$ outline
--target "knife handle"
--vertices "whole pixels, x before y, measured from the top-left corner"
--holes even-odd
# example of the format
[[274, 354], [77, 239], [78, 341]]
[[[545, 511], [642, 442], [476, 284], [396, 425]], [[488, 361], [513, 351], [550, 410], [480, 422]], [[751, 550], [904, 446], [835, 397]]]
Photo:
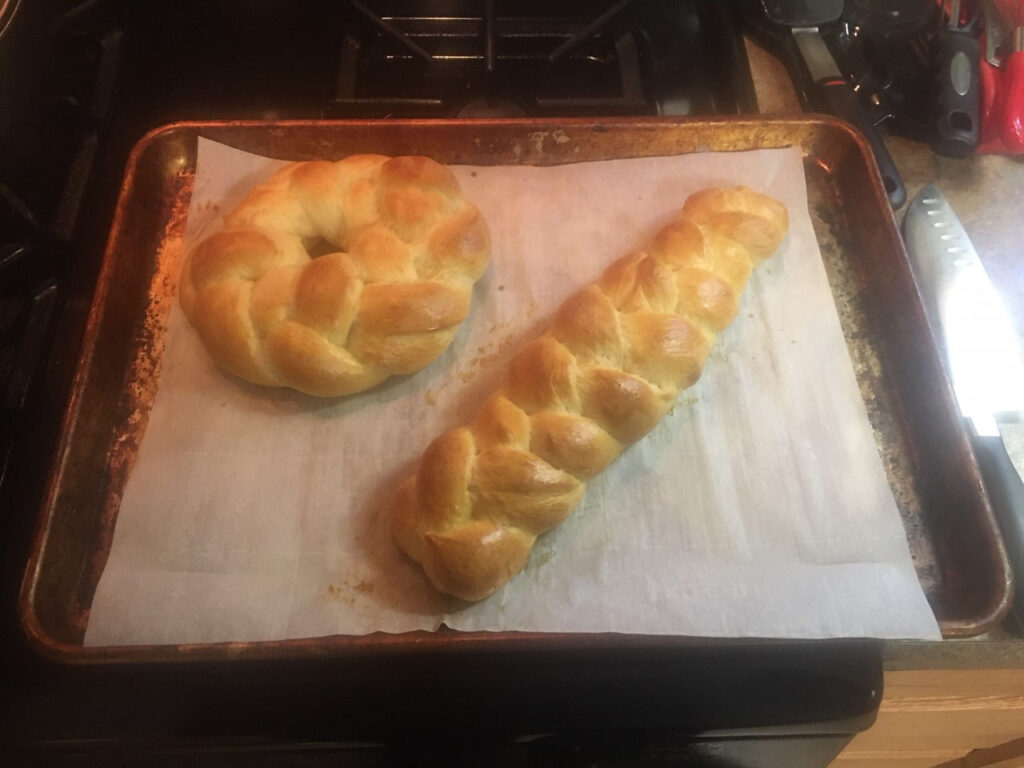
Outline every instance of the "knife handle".
[[1000, 436], [972, 436], [974, 451], [997, 522], [1000, 528], [1017, 587], [1014, 598], [1014, 609], [1019, 619], [1024, 623], [1024, 588], [1020, 585], [1024, 576], [1024, 485], [1011, 460]]
[[819, 93], [828, 111], [852, 124], [867, 138], [873, 152], [887, 195], [894, 210], [899, 208], [906, 202], [906, 193], [903, 181], [887, 148], [877, 128], [870, 120], [867, 112], [856, 93], [845, 80], [838, 78], [824, 78], [816, 84]]
[[929, 145], [936, 154], [956, 158], [966, 157], [977, 149], [980, 137], [981, 91], [980, 66], [980, 48], [977, 40], [965, 31], [947, 28], [939, 32], [933, 41], [934, 51], [933, 62], [936, 111], [931, 122]]
[[[1018, 50], [1008, 57], [1004, 82], [1006, 87], [1002, 115], [1002, 137], [1004, 143], [1013, 154], [1019, 154], [1024, 153], [1024, 50]], [[1015, 35], [1022, 34], [1018, 31]]]

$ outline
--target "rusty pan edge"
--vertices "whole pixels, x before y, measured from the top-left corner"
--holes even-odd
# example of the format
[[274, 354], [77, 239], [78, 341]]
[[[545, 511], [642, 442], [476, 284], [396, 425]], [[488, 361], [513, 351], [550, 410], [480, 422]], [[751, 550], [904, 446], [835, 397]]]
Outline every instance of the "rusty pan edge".
[[[82, 349], [72, 381], [70, 397], [61, 424], [61, 433], [21, 588], [19, 611], [20, 623], [35, 649], [46, 658], [70, 664], [151, 661], [316, 656], [344, 649], [348, 652], [366, 652], [372, 641], [359, 638], [290, 640], [267, 643], [226, 643], [176, 646], [143, 646], [92, 648], [60, 642], [49, 634], [41, 624], [35, 609], [37, 579], [45, 556], [53, 513], [65, 468], [71, 437], [80, 414], [82, 392], [97, 343], [96, 333], [104, 314], [104, 304], [112, 266], [112, 253], [118, 248], [125, 199], [130, 193], [141, 158], [148, 148], [171, 132], [224, 128], [294, 128], [383, 123], [396, 128], [403, 124], [465, 125], [466, 121], [314, 121], [294, 120], [290, 121], [180, 121], [161, 126], [143, 135], [130, 154], [88, 319]], [[865, 139], [847, 124], [833, 117], [802, 114], [793, 117], [688, 119], [670, 118], [562, 118], [472, 121], [481, 125], [565, 126], [622, 125], [653, 127], [694, 123], [707, 127], [766, 122], [819, 124], [844, 135], [845, 140], [852, 140], [874, 174], [874, 194], [890, 214], [886, 217], [885, 230], [900, 252], [900, 261], [910, 270], [897, 226]], [[944, 637], [964, 637], [984, 632], [1003, 617], [1009, 608], [1013, 579], [1001, 539], [997, 533], [992, 537], [993, 555], [1007, 589], [976, 616], [946, 620], [940, 623]], [[482, 637], [460, 636], [458, 645], [479, 643], [481, 647], [499, 647], [544, 639], [558, 645], [563, 635], [515, 633], [487, 638], [487, 633], [479, 633]], [[453, 641], [451, 635], [417, 639], [403, 634], [412, 651]], [[664, 642], [683, 638], [653, 636], [613, 635], [618, 638], [650, 638]], [[994, 533], [995, 521], [986, 499], [985, 512]], [[380, 650], [396, 650], [401, 643], [388, 641]], [[980, 475], [975, 464], [973, 472], [982, 495]], [[579, 635], [565, 635], [576, 643]], [[952, 402], [952, 391], [947, 382], [948, 396]], [[314, 641], [327, 648], [318, 651]]]

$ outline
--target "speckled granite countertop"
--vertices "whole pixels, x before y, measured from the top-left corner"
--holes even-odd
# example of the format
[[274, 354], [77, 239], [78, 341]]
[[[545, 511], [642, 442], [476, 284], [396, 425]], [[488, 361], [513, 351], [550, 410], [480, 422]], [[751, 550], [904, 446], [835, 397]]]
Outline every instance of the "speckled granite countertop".
[[[971, 238], [993, 282], [1002, 295], [1013, 316], [1019, 340], [1024, 349], [1024, 159], [992, 155], [980, 155], [961, 160], [938, 157], [925, 145], [892, 136], [887, 142], [895, 163], [903, 176], [909, 200], [927, 183], [936, 182], [949, 200]], [[935, 642], [906, 641], [884, 643], [885, 669], [972, 668], [1024, 667], [1024, 630], [1012, 616], [999, 629], [978, 638]], [[797, 112], [800, 108], [789, 77], [781, 63], [749, 40], [747, 48], [761, 112], [765, 114]], [[898, 220], [902, 220], [902, 210], [896, 213]]]

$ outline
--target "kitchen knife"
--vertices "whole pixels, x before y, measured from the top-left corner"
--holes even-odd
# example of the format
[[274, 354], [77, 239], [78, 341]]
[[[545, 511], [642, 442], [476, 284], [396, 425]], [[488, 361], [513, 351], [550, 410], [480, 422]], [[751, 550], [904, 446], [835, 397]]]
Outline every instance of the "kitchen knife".
[[[972, 446], [1017, 580], [1024, 579], [1024, 484], [1013, 465], [1000, 436], [996, 418], [1000, 413], [1024, 413], [1024, 367], [1010, 318], [957, 216], [935, 184], [928, 184], [912, 202], [904, 220], [904, 235], [913, 271], [932, 329], [943, 346], [944, 358], [961, 413], [969, 423]], [[1024, 620], [1024, 588], [1017, 588], [1014, 604], [1018, 616]]]

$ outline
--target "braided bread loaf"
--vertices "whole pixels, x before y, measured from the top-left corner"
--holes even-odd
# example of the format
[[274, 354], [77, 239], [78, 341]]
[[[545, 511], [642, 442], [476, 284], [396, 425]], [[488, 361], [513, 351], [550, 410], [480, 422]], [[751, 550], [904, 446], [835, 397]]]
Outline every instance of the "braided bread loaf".
[[401, 485], [386, 509], [395, 541], [424, 568], [435, 588], [467, 600], [479, 600], [494, 592], [520, 570], [537, 537], [563, 521], [581, 499], [587, 479], [604, 470], [625, 448], [647, 434], [668, 410], [678, 393], [696, 382], [715, 336], [731, 322], [752, 267], [775, 252], [789, 228], [786, 208], [769, 197], [742, 188], [703, 190], [688, 198], [680, 215], [657, 234], [646, 251], [635, 252], [612, 264], [598, 280], [563, 303], [546, 334], [526, 345], [511, 361], [502, 387], [487, 400], [471, 425], [450, 431], [434, 441], [425, 452], [417, 473]]
[[[213, 358], [228, 371], [258, 384], [290, 387], [309, 394], [328, 397], [354, 393], [371, 387], [393, 374], [412, 373], [424, 367], [448, 346], [469, 309], [472, 285], [487, 267], [490, 247], [488, 229], [476, 207], [462, 199], [458, 182], [447, 168], [428, 158], [355, 155], [337, 162], [313, 161], [288, 165], [255, 189], [225, 220], [225, 228], [197, 245], [184, 267], [180, 287], [181, 304]], [[317, 249], [331, 251], [313, 259]]]

